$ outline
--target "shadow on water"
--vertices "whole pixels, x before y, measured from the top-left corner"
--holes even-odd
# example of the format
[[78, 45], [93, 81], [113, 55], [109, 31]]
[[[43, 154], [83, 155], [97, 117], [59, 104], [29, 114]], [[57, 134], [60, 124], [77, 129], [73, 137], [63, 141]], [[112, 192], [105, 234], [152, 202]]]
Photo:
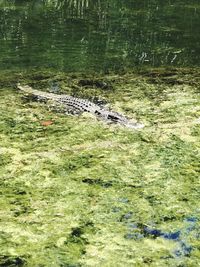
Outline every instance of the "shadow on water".
[[20, 267], [25, 266], [26, 263], [24, 259], [20, 257], [3, 256], [2, 256], [0, 256], [0, 266], [5, 267], [12, 266], [16, 266]]

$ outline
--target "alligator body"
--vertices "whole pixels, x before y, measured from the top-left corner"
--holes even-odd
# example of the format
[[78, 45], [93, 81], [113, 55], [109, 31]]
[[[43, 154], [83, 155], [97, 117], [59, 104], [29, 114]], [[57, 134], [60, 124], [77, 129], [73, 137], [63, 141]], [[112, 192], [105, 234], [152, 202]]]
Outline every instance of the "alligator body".
[[129, 128], [136, 129], [140, 129], [144, 127], [144, 125], [140, 123], [134, 122], [132, 122], [127, 118], [123, 115], [113, 111], [111, 111], [87, 100], [70, 96], [68, 95], [62, 95], [51, 93], [45, 92], [31, 88], [30, 86], [23, 86], [19, 84], [16, 86], [22, 91], [27, 94], [34, 96], [38, 100], [42, 101], [46, 101], [49, 100], [54, 102], [54, 106], [57, 105], [61, 107], [66, 113], [69, 113], [69, 111], [76, 113], [88, 112], [105, 121], [110, 122], [111, 122], [122, 125]]

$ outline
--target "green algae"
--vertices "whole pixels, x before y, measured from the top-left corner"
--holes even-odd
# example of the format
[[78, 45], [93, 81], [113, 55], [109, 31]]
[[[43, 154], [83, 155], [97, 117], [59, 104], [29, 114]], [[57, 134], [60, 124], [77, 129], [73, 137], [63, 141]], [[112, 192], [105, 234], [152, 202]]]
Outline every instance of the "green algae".
[[[19, 73], [2, 73], [0, 80], [1, 87], [0, 92], [0, 173], [1, 177], [0, 222], [0, 266], [198, 266], [200, 257], [199, 250], [199, 221], [200, 217], [199, 202], [200, 185], [199, 181], [200, 163], [200, 124], [199, 69], [148, 69], [122, 74], [72, 74], [36, 71]], [[53, 111], [48, 104], [35, 102], [26, 98], [16, 90], [15, 86], [18, 81], [44, 90], [51, 86], [52, 81], [58, 82], [60, 92], [109, 103], [112, 108], [142, 122], [147, 126], [140, 131], [132, 131], [119, 126], [108, 125], [87, 114], [79, 116], [68, 116]], [[161, 235], [155, 236], [145, 232], [146, 226], [167, 233], [174, 233], [180, 230], [180, 238], [176, 240], [167, 239]], [[50, 126], [43, 126], [42, 121], [53, 121]], [[191, 218], [196, 218], [192, 226], [186, 220]], [[109, 83], [108, 87], [102, 86]]]

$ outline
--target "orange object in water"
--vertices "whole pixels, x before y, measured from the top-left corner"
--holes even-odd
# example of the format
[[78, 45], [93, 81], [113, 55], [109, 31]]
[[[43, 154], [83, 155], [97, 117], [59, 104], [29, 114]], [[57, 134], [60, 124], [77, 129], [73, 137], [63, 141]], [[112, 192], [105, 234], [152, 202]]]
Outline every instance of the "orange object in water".
[[53, 124], [53, 121], [49, 120], [48, 121], [44, 121], [40, 122], [42, 126], [48, 126]]

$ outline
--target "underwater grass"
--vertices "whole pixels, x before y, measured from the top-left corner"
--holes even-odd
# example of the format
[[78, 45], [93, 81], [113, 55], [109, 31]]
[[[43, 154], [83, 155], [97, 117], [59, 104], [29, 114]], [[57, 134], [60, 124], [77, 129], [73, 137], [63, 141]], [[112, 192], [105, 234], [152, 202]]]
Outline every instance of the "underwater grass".
[[[182, 69], [178, 70], [154, 69], [134, 73], [84, 76], [79, 74], [71, 75], [63, 73], [40, 72], [20, 73], [2, 73], [0, 81], [1, 86], [0, 93], [0, 180], [1, 184], [0, 213], [0, 266], [199, 266], [200, 229], [199, 225], [200, 213], [199, 204], [200, 184], [199, 180], [200, 166], [200, 107], [198, 71]], [[122, 112], [145, 123], [146, 127], [139, 131], [133, 131], [118, 126], [108, 125], [87, 114], [79, 116], [68, 116], [54, 112], [47, 104], [35, 102], [23, 97], [14, 87], [17, 80], [31, 85], [37, 88], [48, 88], [54, 80], [59, 83], [60, 91], [91, 99], [102, 100], [111, 105], [114, 110]], [[51, 121], [52, 125], [44, 126], [44, 121]]]

